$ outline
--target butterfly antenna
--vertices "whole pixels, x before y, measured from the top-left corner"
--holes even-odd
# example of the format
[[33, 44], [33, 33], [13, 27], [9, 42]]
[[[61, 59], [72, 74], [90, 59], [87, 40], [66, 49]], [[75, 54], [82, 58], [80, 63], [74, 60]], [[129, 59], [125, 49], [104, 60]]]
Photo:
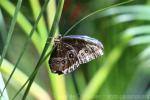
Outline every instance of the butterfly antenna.
[[89, 14], [78, 21], [73, 25], [65, 32], [63, 36], [67, 35], [70, 31], [83, 21], [88, 18], [100, 12], [104, 11], [113, 7], [119, 6], [125, 4], [129, 3], [135, 0], [127, 0], [129, 1], [122, 2], [108, 7], [101, 9], [95, 11]]

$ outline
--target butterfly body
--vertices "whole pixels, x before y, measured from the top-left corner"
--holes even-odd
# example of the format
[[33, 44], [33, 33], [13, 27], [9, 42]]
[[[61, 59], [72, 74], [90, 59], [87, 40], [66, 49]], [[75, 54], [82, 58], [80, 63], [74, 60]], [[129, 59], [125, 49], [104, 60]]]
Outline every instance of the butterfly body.
[[66, 36], [62, 37], [60, 36], [54, 40], [55, 46], [53, 51], [49, 60], [50, 67], [52, 72], [59, 74], [65, 74], [69, 73], [73, 71], [81, 64], [86, 63], [98, 57], [99, 56], [103, 55], [103, 46], [101, 42], [93, 38], [87, 37], [89, 36], [79, 35], [69, 35], [71, 36]]

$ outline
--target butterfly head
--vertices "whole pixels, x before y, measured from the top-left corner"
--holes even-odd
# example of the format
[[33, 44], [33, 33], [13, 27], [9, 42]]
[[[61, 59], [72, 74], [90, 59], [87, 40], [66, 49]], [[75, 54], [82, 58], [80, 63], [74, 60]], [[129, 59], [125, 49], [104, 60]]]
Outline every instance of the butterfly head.
[[62, 35], [60, 33], [57, 38], [54, 39], [55, 44], [60, 44], [62, 40]]

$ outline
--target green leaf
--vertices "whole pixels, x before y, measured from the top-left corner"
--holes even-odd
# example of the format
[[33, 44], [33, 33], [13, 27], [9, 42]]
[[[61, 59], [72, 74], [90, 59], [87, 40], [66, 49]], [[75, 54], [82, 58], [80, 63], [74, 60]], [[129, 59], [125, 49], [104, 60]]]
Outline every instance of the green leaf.
[[[50, 43], [50, 39], [48, 38], [47, 40], [44, 48], [40, 58], [36, 66], [34, 71], [29, 79], [30, 79], [29, 83], [23, 96], [22, 99], [25, 100], [29, 90], [30, 90], [30, 88], [35, 77], [40, 67], [41, 63], [44, 58], [45, 55]], [[49, 34], [48, 35], [50, 38], [51, 34], [55, 34], [56, 33], [56, 29], [57, 29], [60, 18], [62, 12], [64, 1], [65, 0], [60, 0], [58, 4], [58, 6], [54, 20], [52, 27]]]
[[[17, 5], [15, 10], [14, 15], [11, 22], [10, 28], [8, 32], [8, 34], [5, 45], [3, 50], [2, 55], [0, 59], [0, 67], [1, 65], [3, 60], [6, 54], [8, 47], [9, 46], [12, 35], [16, 22], [17, 17], [22, 3], [22, 0], [18, 0]], [[5, 2], [5, 1], [4, 0], [4, 2]], [[1, 4], [1, 3], [0, 2], [0, 4]]]
[[[40, 99], [44, 99], [45, 97], [45, 100], [47, 100], [51, 99], [51, 98], [47, 92], [41, 87], [36, 83], [34, 82], [31, 88], [31, 91], [28, 93], [33, 96], [35, 96], [33, 97]], [[17, 89], [24, 84], [24, 83], [28, 78], [28, 76], [23, 73], [23, 72], [18, 69], [16, 69], [15, 72], [12, 77], [13, 81], [12, 79], [11, 85]], [[0, 69], [0, 70], [2, 73], [5, 79], [6, 78], [10, 75], [10, 74], [12, 71], [14, 67], [14, 65], [13, 65], [9, 62], [6, 60], [4, 60]], [[39, 91], [41, 92], [36, 92]]]

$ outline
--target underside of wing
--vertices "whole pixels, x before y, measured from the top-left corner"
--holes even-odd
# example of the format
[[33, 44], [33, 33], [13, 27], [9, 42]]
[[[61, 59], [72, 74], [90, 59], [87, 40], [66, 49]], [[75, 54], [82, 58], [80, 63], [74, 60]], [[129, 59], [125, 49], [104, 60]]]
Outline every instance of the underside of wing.
[[93, 38], [87, 37], [89, 36], [77, 35], [73, 35], [71, 36], [67, 36], [63, 37], [62, 41], [63, 39], [63, 43], [64, 42], [68, 44], [72, 45], [77, 52], [77, 56], [79, 61], [79, 64], [87, 63], [88, 62], [98, 57], [98, 56], [102, 56], [103, 54], [103, 46], [101, 42]]
[[74, 35], [70, 36], [66, 36], [62, 37], [60, 42], [57, 46], [56, 44], [55, 47], [49, 60], [50, 67], [52, 72], [59, 74], [65, 74], [69, 73], [73, 71], [81, 64], [86, 63], [98, 57], [103, 55], [103, 46], [101, 42], [93, 38], [87, 37], [89, 36], [77, 35]]
[[76, 51], [74, 49], [72, 46], [66, 43], [64, 43], [60, 44], [61, 45], [55, 47], [49, 60], [50, 67], [52, 72], [59, 74], [66, 74], [71, 72], [75, 70], [79, 65], [79, 64]]

